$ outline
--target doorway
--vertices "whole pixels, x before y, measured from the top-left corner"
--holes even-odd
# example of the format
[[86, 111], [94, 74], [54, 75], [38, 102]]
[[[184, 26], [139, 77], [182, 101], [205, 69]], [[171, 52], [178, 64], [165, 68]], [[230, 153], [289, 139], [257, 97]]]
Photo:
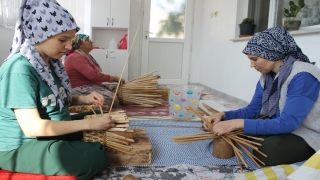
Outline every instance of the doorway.
[[158, 80], [159, 84], [187, 84], [189, 76], [189, 59], [191, 48], [191, 36], [192, 22], [193, 0], [144, 0], [144, 15], [142, 31], [143, 31], [142, 49], [141, 72], [142, 75], [155, 70], [162, 77]]

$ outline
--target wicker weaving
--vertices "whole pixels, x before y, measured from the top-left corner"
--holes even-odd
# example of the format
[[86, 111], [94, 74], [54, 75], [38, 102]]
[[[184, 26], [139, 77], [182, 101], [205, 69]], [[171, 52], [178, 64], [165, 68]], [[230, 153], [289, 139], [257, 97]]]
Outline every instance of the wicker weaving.
[[[87, 105], [78, 105], [74, 106], [70, 106], [68, 109], [70, 113], [80, 113], [92, 111], [92, 109], [95, 110], [100, 110], [100, 107], [99, 106]], [[108, 105], [101, 105], [101, 109], [105, 112], [108, 112], [110, 108], [110, 106]]]
[[[107, 131], [83, 131], [83, 140], [87, 142], [99, 142], [104, 146], [107, 148], [111, 148], [118, 151], [128, 154], [134, 154], [130, 152], [132, 149], [132, 147], [130, 147], [130, 143], [134, 142], [134, 140], [121, 135], [117, 134], [117, 132], [122, 132], [131, 134], [131, 138], [132, 136], [133, 130], [128, 130], [127, 127], [128, 127], [130, 122], [126, 115], [124, 111], [118, 111], [114, 112], [111, 112], [109, 115], [114, 119], [115, 127], [111, 128]], [[101, 114], [88, 115], [83, 118], [87, 119], [90, 119], [94, 117], [103, 115], [103, 113]]]
[[159, 86], [157, 80], [161, 78], [159, 75], [152, 75], [155, 71], [139, 77], [119, 86], [118, 90], [117, 95], [121, 103], [121, 104], [137, 106], [146, 107], [154, 107], [161, 106], [162, 104], [162, 98], [166, 98], [168, 93], [168, 90], [159, 88]]

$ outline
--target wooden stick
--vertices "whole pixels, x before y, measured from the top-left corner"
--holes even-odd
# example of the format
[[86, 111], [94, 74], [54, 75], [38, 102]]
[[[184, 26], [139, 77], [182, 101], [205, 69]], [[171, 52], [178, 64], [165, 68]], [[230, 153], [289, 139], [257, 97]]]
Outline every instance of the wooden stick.
[[252, 148], [253, 149], [257, 150], [258, 148], [244, 141], [238, 139], [231, 136], [229, 138], [233, 140], [242, 144], [244, 144]]
[[199, 106], [198, 108], [202, 110], [207, 116], [212, 116], [213, 114], [209, 112], [205, 109]]
[[132, 48], [134, 44], [136, 38], [139, 31], [138, 30], [140, 26], [141, 22], [143, 18], [144, 13], [142, 13], [142, 15], [140, 19], [139, 24], [136, 31], [134, 38], [132, 42], [132, 44], [130, 48], [129, 52], [127, 56], [127, 58], [124, 65], [120, 76], [119, 79], [116, 90], [115, 89], [114, 96], [112, 102], [110, 106], [109, 114], [109, 116], [112, 109], [114, 102], [115, 99], [117, 94], [120, 83], [125, 69], [126, 65], [128, 62], [129, 57], [132, 50]]
[[265, 140], [262, 138], [261, 138], [250, 136], [243, 134], [239, 134], [240, 136], [244, 136], [249, 138], [258, 140], [263, 141]]
[[115, 142], [126, 145], [130, 145], [128, 144], [130, 143], [124, 140], [120, 140], [115, 138], [109, 137], [107, 137], [107, 140], [110, 141]]
[[97, 115], [91, 106], [90, 107], [90, 108], [95, 115]]
[[237, 153], [235, 153], [235, 155], [236, 159], [241, 171], [243, 170], [239, 157]]
[[130, 142], [134, 142], [134, 140], [132, 139], [127, 138], [123, 136], [121, 136], [117, 134], [109, 132], [107, 132], [107, 136], [109, 136], [119, 139], [125, 140]]
[[121, 152], [127, 154], [134, 155], [135, 153], [125, 151], [121, 149], [117, 148], [113, 146], [108, 146], [108, 147]]
[[231, 136], [240, 140], [243, 141], [253, 144], [260, 146], [263, 146], [259, 143], [258, 143], [245, 139], [239, 137], [234, 135], [228, 135]]
[[221, 112], [211, 107], [205, 103], [203, 103], [201, 104], [211, 112], [214, 114], [217, 113]]
[[100, 110], [101, 114], [102, 115], [103, 115], [103, 111], [101, 105], [99, 105]]
[[265, 163], [264, 163], [259, 159], [255, 156], [242, 145], [240, 144], [238, 144], [241, 148], [244, 152], [245, 150], [245, 152], [249, 157], [255, 164], [259, 169], [260, 167], [260, 166], [256, 161], [256, 160], [260, 162], [261, 164], [265, 165]]
[[197, 116], [202, 120], [203, 120], [204, 123], [211, 129], [212, 129], [212, 124], [206, 119], [197, 112], [193, 107], [189, 106], [189, 109]]
[[146, 74], [136, 78], [129, 81], [128, 83], [134, 81], [138, 79], [140, 79], [144, 77], [150, 76], [155, 72], [157, 71], [155, 70]]
[[240, 153], [242, 153], [232, 142], [228, 137], [221, 136], [227, 143], [231, 145], [235, 152], [236, 151]]

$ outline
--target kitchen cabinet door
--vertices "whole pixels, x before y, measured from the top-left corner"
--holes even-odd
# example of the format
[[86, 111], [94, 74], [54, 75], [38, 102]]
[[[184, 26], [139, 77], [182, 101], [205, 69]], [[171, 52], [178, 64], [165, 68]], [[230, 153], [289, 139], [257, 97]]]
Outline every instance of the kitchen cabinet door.
[[109, 27], [110, 25], [110, 13], [111, 3], [110, 5], [111, 0], [91, 0], [91, 26], [94, 27]]
[[130, 0], [111, 0], [110, 19], [111, 17], [111, 27], [124, 28], [129, 28], [130, 10]]
[[93, 49], [90, 53], [95, 59], [97, 61], [101, 68], [103, 73], [105, 74], [109, 74], [110, 72], [109, 67], [110, 67], [109, 63], [109, 59], [107, 59], [107, 54], [106, 56], [107, 50], [101, 49]]
[[119, 28], [129, 28], [130, 2], [130, 0], [91, 0], [91, 25], [92, 27]]
[[[109, 58], [108, 56], [109, 62], [109, 72], [112, 76], [116, 75], [120, 77], [121, 74], [125, 63], [127, 58], [128, 52], [127, 50], [109, 50]], [[127, 81], [128, 81], [128, 65], [127, 63], [123, 74], [122, 77], [124, 79]]]

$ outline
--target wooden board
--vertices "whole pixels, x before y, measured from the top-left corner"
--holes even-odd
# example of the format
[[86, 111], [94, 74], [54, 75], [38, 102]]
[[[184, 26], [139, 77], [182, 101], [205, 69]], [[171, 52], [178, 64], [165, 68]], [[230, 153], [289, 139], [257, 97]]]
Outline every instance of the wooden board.
[[[111, 166], [125, 166], [132, 165], [130, 166], [137, 165], [148, 165], [152, 163], [152, 147], [149, 139], [147, 134], [145, 130], [134, 130], [133, 134], [133, 138], [135, 142], [131, 143], [130, 145], [133, 149], [130, 151], [136, 154], [133, 155], [127, 154], [114, 150], [110, 148], [106, 150], [111, 162]], [[128, 138], [132, 138], [130, 137], [130, 133], [116, 132], [111, 132], [124, 136], [128, 135]]]

